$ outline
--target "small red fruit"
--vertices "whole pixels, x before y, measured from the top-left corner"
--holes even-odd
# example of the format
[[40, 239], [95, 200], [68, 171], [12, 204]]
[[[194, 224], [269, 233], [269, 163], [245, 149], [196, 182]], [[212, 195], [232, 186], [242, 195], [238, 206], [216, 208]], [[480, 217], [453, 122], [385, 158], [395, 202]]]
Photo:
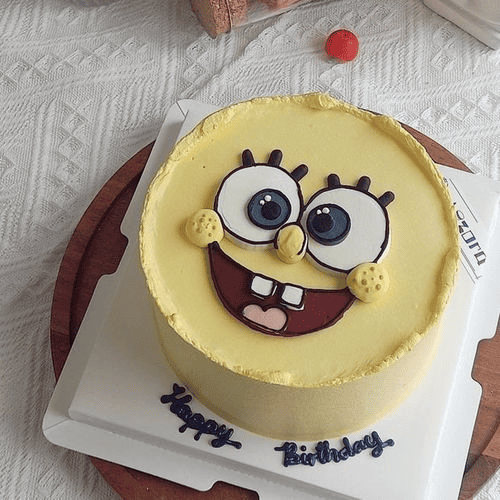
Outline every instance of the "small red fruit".
[[359, 47], [359, 43], [357, 37], [351, 32], [344, 29], [340, 29], [330, 34], [326, 42], [325, 49], [328, 55], [345, 62], [353, 60], [357, 55]]

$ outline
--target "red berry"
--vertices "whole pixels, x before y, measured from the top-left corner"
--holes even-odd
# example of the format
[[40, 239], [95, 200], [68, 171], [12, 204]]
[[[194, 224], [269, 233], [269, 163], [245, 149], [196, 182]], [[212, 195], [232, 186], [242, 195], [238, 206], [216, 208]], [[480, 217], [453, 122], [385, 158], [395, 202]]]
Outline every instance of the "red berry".
[[353, 60], [357, 55], [359, 47], [359, 43], [357, 37], [351, 32], [345, 29], [341, 29], [331, 33], [326, 42], [325, 49], [327, 54], [344, 62]]

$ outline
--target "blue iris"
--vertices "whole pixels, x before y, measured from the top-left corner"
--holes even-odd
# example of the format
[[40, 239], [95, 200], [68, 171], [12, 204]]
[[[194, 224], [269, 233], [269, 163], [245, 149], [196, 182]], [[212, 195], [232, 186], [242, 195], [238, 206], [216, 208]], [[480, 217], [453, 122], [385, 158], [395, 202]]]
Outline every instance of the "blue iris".
[[290, 216], [291, 212], [291, 204], [287, 197], [278, 190], [270, 189], [263, 189], [254, 195], [249, 202], [247, 209], [250, 220], [259, 227], [265, 229], [276, 229], [286, 222]]
[[350, 218], [346, 211], [337, 205], [333, 204], [322, 204], [310, 211], [307, 220], [307, 228], [310, 235], [314, 240], [324, 245], [331, 246], [341, 243], [347, 236], [350, 230], [351, 225]]

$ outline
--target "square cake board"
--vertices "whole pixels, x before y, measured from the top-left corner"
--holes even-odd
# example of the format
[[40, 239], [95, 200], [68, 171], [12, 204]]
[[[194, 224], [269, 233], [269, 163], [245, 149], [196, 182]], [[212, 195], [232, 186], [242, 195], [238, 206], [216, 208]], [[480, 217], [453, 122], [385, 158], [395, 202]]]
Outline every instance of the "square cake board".
[[[182, 385], [161, 354], [155, 330], [151, 305], [139, 263], [137, 234], [144, 196], [151, 179], [177, 140], [215, 107], [188, 100], [178, 102], [169, 111], [122, 224], [122, 231], [130, 240], [116, 273], [100, 280], [48, 407], [43, 424], [43, 432], [51, 442], [89, 455], [127, 466], [204, 491], [210, 489], [216, 481], [223, 481], [257, 491], [261, 500], [290, 499], [371, 499], [443, 500], [457, 498], [482, 389], [470, 376], [478, 342], [494, 335], [498, 318], [500, 298], [500, 228], [496, 220], [500, 202], [500, 186], [489, 179], [442, 166], [457, 206], [462, 237], [461, 269], [456, 289], [443, 319], [443, 338], [426, 379], [399, 409], [368, 428], [349, 435], [351, 444], [376, 430], [383, 440], [393, 439], [396, 445], [384, 448], [382, 456], [374, 459], [368, 449], [344, 462], [284, 467], [282, 452], [273, 450], [283, 442], [259, 436], [229, 424], [193, 399], [190, 404], [192, 410], [234, 429], [233, 439], [242, 442], [241, 450], [228, 446], [217, 449], [210, 446], [210, 436], [203, 435], [197, 442], [193, 429], [178, 432], [183, 422], [159, 401], [162, 394], [172, 393], [173, 382]], [[329, 447], [340, 449], [343, 445], [340, 439], [331, 439]], [[315, 443], [297, 443], [313, 453]]]

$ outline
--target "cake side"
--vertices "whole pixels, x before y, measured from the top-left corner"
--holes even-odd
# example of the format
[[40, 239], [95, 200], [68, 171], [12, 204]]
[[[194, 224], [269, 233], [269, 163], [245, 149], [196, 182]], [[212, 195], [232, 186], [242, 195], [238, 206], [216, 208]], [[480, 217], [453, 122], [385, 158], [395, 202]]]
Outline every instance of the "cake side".
[[441, 338], [440, 328], [434, 328], [409, 352], [396, 363], [392, 363], [385, 370], [345, 383], [321, 387], [305, 388], [279, 384], [284, 381], [276, 374], [276, 383], [265, 382], [228, 370], [214, 362], [180, 337], [174, 329], [169, 326], [161, 312], [154, 306], [157, 331], [162, 351], [175, 373], [192, 394], [205, 406], [232, 424], [257, 434], [275, 439], [311, 441], [344, 436], [367, 427], [398, 408], [421, 384], [433, 360]]

